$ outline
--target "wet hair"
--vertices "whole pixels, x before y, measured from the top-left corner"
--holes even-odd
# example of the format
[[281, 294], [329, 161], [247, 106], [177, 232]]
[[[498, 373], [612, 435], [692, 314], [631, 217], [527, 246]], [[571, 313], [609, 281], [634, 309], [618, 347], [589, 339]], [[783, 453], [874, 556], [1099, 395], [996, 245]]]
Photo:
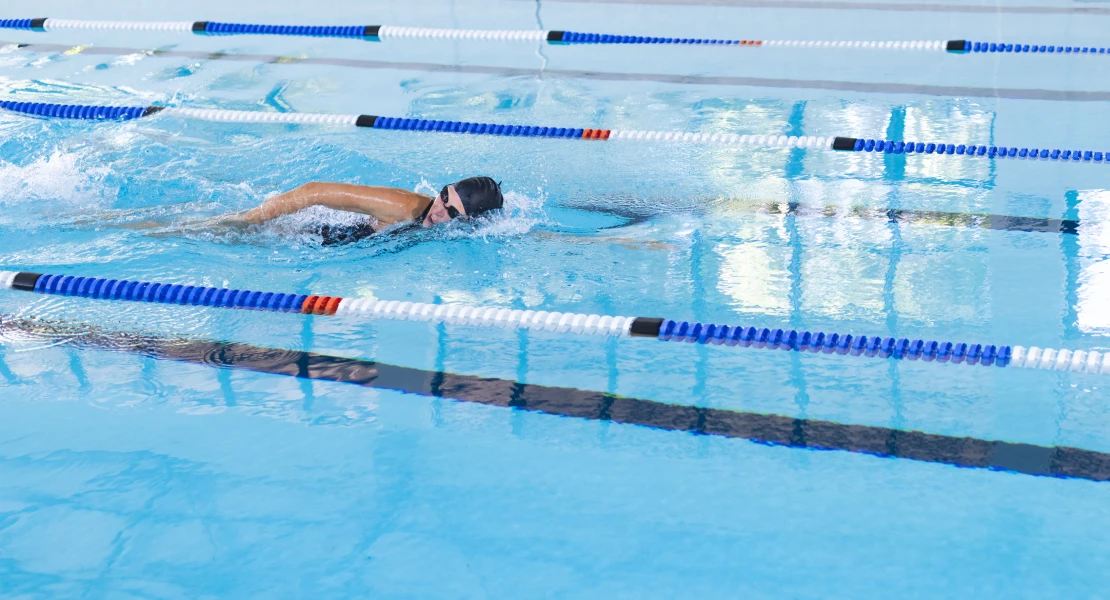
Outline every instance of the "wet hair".
[[502, 209], [504, 200], [500, 187], [500, 183], [489, 177], [481, 176], [463, 179], [453, 184], [468, 216], [475, 217], [492, 210]]

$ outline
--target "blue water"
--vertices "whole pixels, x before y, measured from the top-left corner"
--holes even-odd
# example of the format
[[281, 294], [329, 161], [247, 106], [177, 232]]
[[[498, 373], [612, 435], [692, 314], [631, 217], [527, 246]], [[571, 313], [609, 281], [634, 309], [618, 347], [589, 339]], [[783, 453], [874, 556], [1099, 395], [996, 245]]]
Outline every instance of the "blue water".
[[[0, 595], [25, 598], [396, 597], [1093, 598], [1103, 596], [1110, 575], [1104, 484], [845, 453], [786, 448], [171, 361], [80, 347], [29, 334], [7, 336], [0, 348]], [[61, 122], [0, 112], [0, 267], [9, 269], [343, 296], [669, 318], [875, 335], [1107, 351], [1110, 332], [1110, 196], [1107, 166], [658, 144], [627, 144], [189, 121], [160, 116], [130, 123]], [[45, 101], [383, 115], [576, 127], [866, 137], [1107, 150], [1106, 102], [1028, 100], [1031, 90], [1104, 92], [1110, 57], [701, 48], [566, 47], [513, 43], [237, 38], [76, 31], [39, 33], [0, 30], [2, 42], [56, 44], [59, 48], [0, 48], [0, 97]], [[0, 314], [148, 335], [231, 341], [375, 360], [414, 368], [600, 391], [664, 402], [1041, 445], [1110, 451], [1106, 376], [931, 364], [403, 322], [378, 322], [86, 300], [2, 292]], [[1110, 15], [981, 13], [853, 10], [504, 1], [262, 3], [90, 4], [8, 0], [0, 18], [35, 17], [564, 29], [654, 35], [814, 39], [976, 39], [1103, 46]], [[389, 185], [430, 192], [474, 173], [503, 179], [509, 209], [493, 222], [325, 248], [303, 228], [350, 218], [322, 211], [290, 217], [252, 234], [197, 230], [189, 225], [313, 180]], [[852, 217], [852, 206], [1079, 220], [1078, 236]], [[764, 85], [660, 81], [667, 74], [776, 79]], [[375, 67], [271, 60], [278, 56], [380, 61]], [[891, 82], [935, 86], [930, 93], [890, 93]], [[787, 216], [789, 202], [833, 216]], [[1059, 0], [1031, 4], [1066, 9], [1101, 5]], [[581, 73], [639, 74], [627, 82], [592, 78]]]

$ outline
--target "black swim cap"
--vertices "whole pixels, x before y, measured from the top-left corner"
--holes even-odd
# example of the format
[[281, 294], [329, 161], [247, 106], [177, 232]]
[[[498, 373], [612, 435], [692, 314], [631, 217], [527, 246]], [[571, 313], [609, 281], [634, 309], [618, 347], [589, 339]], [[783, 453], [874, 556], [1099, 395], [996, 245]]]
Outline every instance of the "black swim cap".
[[503, 204], [503, 196], [500, 188], [500, 184], [489, 177], [482, 176], [464, 179], [452, 184], [460, 198], [468, 216], [474, 217], [489, 211], [502, 208]]

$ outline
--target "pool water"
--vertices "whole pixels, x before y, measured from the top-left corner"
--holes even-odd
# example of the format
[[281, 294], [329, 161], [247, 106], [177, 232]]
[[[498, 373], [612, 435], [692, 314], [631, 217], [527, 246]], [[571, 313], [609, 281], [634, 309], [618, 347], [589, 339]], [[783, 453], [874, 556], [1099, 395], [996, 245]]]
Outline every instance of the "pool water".
[[[824, 451], [541, 412], [160, 357], [125, 340], [209, 340], [351, 358], [514, 385], [555, 386], [649, 401], [945, 436], [1110, 452], [1110, 389], [1105, 375], [874, 359], [487, 328], [97, 301], [2, 291], [0, 303], [0, 589], [6, 597], [398, 597], [1091, 598], [1101, 596], [1110, 576], [1104, 483], [852, 452]], [[654, 317], [788, 329], [1110, 351], [1110, 196], [1107, 165], [657, 143], [607, 143], [288, 125], [216, 123], [159, 116], [126, 123], [63, 121], [0, 112], [0, 269], [391, 300]], [[215, 37], [100, 31], [35, 32], [0, 30], [0, 100], [382, 115], [485, 122], [716, 133], [837, 136], [1107, 150], [1110, 57], [779, 48], [588, 46], [433, 40], [364, 41], [258, 36]], [[895, 2], [804, 3], [469, 0], [425, 2], [197, 3], [169, 4], [9, 0], [0, 16], [569, 30], [711, 38], [997, 40], [1098, 46], [1110, 17], [1098, 3], [1050, 0], [1022, 4]], [[315, 224], [352, 222], [350, 215], [310, 210], [247, 233], [194, 225], [313, 180], [390, 185], [434, 194], [443, 184], [479, 173], [502, 179], [508, 208], [494, 219], [325, 247], [310, 231]], [[1023, 231], [1022, 218], [1064, 220], [1072, 225]]]

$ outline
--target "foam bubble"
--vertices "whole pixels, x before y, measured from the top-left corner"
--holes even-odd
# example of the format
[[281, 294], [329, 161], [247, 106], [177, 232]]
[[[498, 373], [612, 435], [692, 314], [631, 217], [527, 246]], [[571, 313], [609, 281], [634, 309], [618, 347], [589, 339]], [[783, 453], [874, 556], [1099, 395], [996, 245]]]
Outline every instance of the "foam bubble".
[[79, 164], [81, 158], [78, 154], [58, 150], [48, 157], [40, 158], [24, 166], [0, 161], [0, 203], [11, 205], [37, 200], [59, 200], [72, 204], [83, 204], [98, 203], [105, 193], [114, 194], [113, 190], [106, 190], [104, 181], [110, 172], [109, 168], [83, 166]]
[[542, 209], [544, 202], [543, 196], [533, 197], [511, 191], [504, 194], [504, 205], [503, 209], [477, 220], [473, 229], [467, 237], [493, 237], [498, 238], [515, 236], [529, 232], [538, 225], [545, 223], [548, 219]]

